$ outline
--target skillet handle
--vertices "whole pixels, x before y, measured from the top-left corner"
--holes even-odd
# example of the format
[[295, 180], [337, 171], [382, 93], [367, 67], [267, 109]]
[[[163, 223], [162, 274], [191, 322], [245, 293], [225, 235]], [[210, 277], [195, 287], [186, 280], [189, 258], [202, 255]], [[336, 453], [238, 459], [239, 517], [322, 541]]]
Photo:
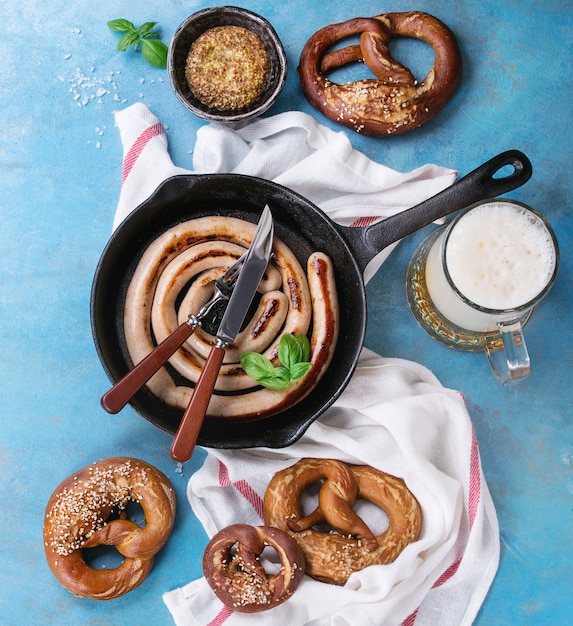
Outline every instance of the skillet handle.
[[[449, 214], [479, 201], [498, 196], [519, 187], [529, 180], [532, 174], [532, 165], [526, 155], [517, 150], [511, 150], [499, 154], [477, 168], [438, 194], [413, 207], [372, 225], [364, 230], [364, 240], [368, 252], [359, 256], [358, 260], [364, 262], [363, 268], [378, 253], [389, 245], [433, 222]], [[513, 171], [507, 175], [498, 174], [505, 166], [513, 166]]]

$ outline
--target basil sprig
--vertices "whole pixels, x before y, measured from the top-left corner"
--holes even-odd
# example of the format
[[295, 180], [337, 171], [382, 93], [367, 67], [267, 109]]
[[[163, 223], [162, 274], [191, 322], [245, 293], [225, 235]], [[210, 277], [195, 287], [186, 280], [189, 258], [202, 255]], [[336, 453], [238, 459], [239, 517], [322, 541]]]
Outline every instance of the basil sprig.
[[279, 342], [278, 357], [281, 365], [276, 367], [269, 359], [256, 352], [247, 352], [242, 354], [240, 358], [241, 365], [245, 372], [259, 384], [270, 389], [277, 390], [285, 389], [290, 384], [291, 380], [297, 380], [303, 377], [313, 365], [309, 360], [310, 356], [310, 345], [306, 335], [283, 334]]
[[168, 47], [160, 39], [159, 33], [152, 30], [158, 22], [147, 22], [136, 28], [134, 24], [126, 19], [115, 19], [106, 23], [108, 27], [115, 32], [124, 33], [117, 43], [117, 50], [124, 51], [133, 46], [136, 52], [140, 44], [143, 57], [147, 62], [156, 67], [162, 68], [166, 68], [167, 63]]

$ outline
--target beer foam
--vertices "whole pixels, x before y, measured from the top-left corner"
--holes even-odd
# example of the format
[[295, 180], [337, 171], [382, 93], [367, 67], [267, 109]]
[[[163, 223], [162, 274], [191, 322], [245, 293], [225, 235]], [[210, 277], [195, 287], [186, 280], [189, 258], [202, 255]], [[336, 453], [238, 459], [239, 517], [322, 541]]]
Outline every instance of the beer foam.
[[492, 202], [480, 205], [462, 216], [449, 234], [446, 252], [447, 269], [454, 284], [461, 294], [474, 303], [485, 308], [500, 310], [514, 309], [530, 302], [538, 296], [552, 279], [556, 263], [556, 251], [552, 235], [543, 221], [537, 216], [519, 205], [507, 202]]

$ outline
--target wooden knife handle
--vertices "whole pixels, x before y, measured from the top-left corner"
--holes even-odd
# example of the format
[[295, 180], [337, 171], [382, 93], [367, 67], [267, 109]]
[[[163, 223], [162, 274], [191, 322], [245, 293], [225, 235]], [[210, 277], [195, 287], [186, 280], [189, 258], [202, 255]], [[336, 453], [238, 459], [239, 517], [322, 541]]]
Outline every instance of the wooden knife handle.
[[101, 399], [101, 406], [109, 413], [114, 414], [120, 411], [134, 395], [160, 368], [194, 331], [195, 326], [184, 322], [170, 335], [113, 386]]
[[170, 454], [173, 459], [180, 462], [186, 462], [191, 458], [213, 391], [222, 363], [225, 351], [223, 347], [214, 346], [209, 355], [196, 385], [190, 401], [181, 421], [170, 450]]

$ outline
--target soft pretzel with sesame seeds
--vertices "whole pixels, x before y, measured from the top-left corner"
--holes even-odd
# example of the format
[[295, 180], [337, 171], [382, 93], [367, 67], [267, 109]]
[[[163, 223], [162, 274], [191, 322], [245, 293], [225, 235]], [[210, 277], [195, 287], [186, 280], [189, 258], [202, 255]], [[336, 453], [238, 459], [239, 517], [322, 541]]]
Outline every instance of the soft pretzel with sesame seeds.
[[[278, 529], [264, 526], [252, 526], [244, 524], [234, 524], [219, 531], [209, 542], [204, 553], [203, 568], [205, 578], [219, 599], [227, 606], [238, 612], [252, 613], [270, 609], [286, 601], [295, 591], [303, 577], [305, 570], [304, 556], [298, 545], [289, 535]], [[267, 574], [259, 558], [266, 546], [273, 548], [278, 554], [281, 566], [276, 574]]]
[[[264, 514], [265, 524], [278, 528], [289, 534], [299, 545], [305, 557], [307, 574], [320, 581], [341, 585], [345, 584], [351, 574], [370, 565], [394, 562], [407, 545], [417, 540], [422, 527], [422, 514], [419, 504], [403, 480], [369, 466], [351, 466], [336, 460], [306, 458], [279, 472], [271, 479], [264, 498]], [[388, 529], [376, 536], [352, 508], [357, 499], [368, 500], [384, 510], [389, 519]], [[307, 487], [323, 480], [318, 497], [319, 505], [309, 516], [302, 515], [301, 496]], [[321, 532], [313, 527], [326, 522], [331, 528], [332, 532]]]
[[[385, 136], [409, 131], [419, 127], [434, 117], [452, 97], [460, 82], [462, 70], [461, 54], [455, 36], [444, 23], [427, 13], [414, 11], [398, 13], [388, 13], [369, 18], [360, 17], [322, 28], [311, 37], [302, 50], [298, 70], [302, 89], [308, 101], [328, 118], [362, 134], [374, 136]], [[434, 65], [421, 82], [416, 81], [410, 70], [393, 59], [387, 45], [392, 37], [409, 37], [423, 40], [434, 49]], [[364, 61], [377, 78], [368, 78], [344, 84], [335, 83], [328, 77], [331, 71], [349, 63]], [[360, 43], [328, 51], [341, 40], [360, 33]]]
[[[140, 585], [152, 568], [154, 555], [163, 547], [171, 532], [175, 520], [176, 498], [172, 485], [163, 473], [141, 460], [124, 457], [115, 457], [97, 462], [68, 477], [54, 491], [47, 504], [43, 532], [46, 557], [50, 568], [61, 585], [76, 596], [102, 600], [117, 598]], [[89, 566], [84, 559], [84, 549], [96, 547], [100, 545], [114, 546], [125, 559], [118, 567], [109, 569], [96, 569]], [[124, 511], [130, 500], [139, 503], [145, 515], [145, 526], [141, 527], [126, 518]], [[119, 519], [109, 519], [119, 513]]]

